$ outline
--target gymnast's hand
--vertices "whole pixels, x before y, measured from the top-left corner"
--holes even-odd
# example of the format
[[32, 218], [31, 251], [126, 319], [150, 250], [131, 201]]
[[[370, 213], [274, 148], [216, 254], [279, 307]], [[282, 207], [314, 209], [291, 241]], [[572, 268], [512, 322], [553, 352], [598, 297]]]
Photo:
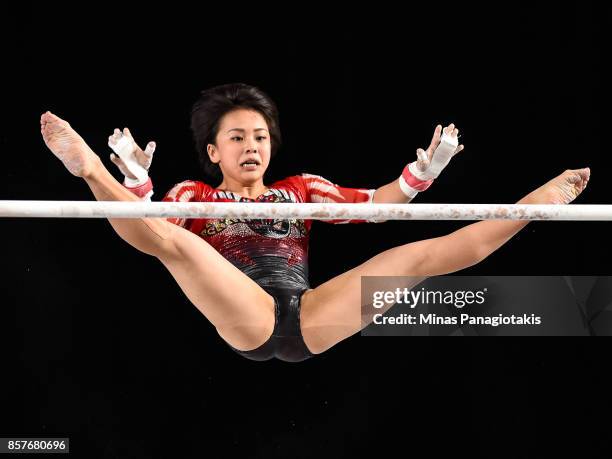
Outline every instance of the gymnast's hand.
[[458, 144], [459, 129], [456, 128], [454, 124], [451, 124], [443, 130], [441, 124], [436, 127], [430, 146], [427, 150], [417, 149], [417, 155], [418, 159], [415, 164], [416, 167], [411, 167], [411, 173], [421, 180], [429, 180], [437, 178], [441, 172], [455, 155], [463, 150], [464, 146]]
[[156, 145], [153, 141], [149, 142], [144, 151], [140, 148], [133, 138], [128, 128], [124, 128], [123, 133], [120, 129], [115, 129], [113, 134], [108, 138], [108, 145], [115, 152], [110, 155], [111, 161], [115, 164], [126, 178], [126, 183], [131, 186], [137, 186], [145, 183], [148, 179], [148, 171], [151, 165]]

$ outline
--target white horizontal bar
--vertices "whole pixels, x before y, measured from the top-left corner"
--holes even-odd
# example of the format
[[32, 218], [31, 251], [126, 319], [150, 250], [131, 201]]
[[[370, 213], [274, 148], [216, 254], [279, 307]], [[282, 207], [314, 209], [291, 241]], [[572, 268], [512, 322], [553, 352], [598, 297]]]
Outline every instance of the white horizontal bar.
[[261, 219], [366, 220], [578, 220], [587, 221], [612, 220], [612, 205], [568, 205], [468, 204], [366, 204], [276, 203], [212, 203], [208, 202], [184, 203], [129, 201], [24, 201], [0, 201], [0, 217], [49, 218], [127, 218], [156, 217]]

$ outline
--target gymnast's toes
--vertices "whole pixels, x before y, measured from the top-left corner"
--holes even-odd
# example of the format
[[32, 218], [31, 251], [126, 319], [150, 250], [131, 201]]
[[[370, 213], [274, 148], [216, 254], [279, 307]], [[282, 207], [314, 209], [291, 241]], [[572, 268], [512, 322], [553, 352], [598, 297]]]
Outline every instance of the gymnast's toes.
[[585, 189], [590, 177], [590, 168], [584, 168], [577, 170], [568, 170], [545, 185], [546, 190], [548, 194], [548, 201], [552, 204], [568, 204], [575, 200]]
[[93, 168], [93, 162], [95, 155], [89, 148], [81, 137], [71, 128], [70, 124], [49, 112], [47, 112], [41, 116], [41, 131], [45, 144], [73, 175], [80, 177], [84, 177], [90, 174]]

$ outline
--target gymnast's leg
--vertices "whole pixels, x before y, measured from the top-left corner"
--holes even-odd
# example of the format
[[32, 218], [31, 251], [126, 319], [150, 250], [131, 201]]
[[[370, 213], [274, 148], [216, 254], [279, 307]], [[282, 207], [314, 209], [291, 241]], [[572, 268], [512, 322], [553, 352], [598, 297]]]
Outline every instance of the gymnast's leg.
[[[416, 242], [396, 247], [379, 254], [361, 265], [332, 279], [312, 290], [306, 291], [302, 297], [301, 316], [302, 333], [306, 346], [315, 354], [323, 352], [339, 342], [358, 332], [370, 323], [362, 317], [361, 304], [361, 276], [414, 276], [413, 284], [404, 286], [411, 289], [428, 277], [455, 272], [477, 264], [496, 250], [527, 225], [529, 221], [495, 221], [491, 220], [474, 223], [445, 236]], [[574, 171], [567, 171], [521, 199], [517, 204], [567, 204], [575, 199], [583, 190], [589, 180], [590, 172], [588, 168]]]
[[[187, 230], [171, 223], [162, 218], [140, 218], [136, 219], [109, 219], [110, 224], [121, 238], [140, 251], [158, 258], [170, 272], [185, 294], [216, 328], [221, 337], [238, 350], [251, 350], [260, 346], [271, 336], [274, 326], [274, 299], [258, 285], [229, 262], [204, 240]], [[139, 199], [114, 179], [97, 156], [67, 122], [48, 112], [41, 116], [41, 133], [46, 144], [73, 175], [84, 178], [97, 200], [112, 201], [139, 201]]]

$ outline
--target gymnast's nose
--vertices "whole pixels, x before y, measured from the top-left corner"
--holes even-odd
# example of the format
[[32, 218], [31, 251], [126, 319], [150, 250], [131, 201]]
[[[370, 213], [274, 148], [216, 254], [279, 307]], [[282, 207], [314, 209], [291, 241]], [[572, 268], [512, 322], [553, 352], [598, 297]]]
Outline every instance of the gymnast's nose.
[[247, 143], [247, 148], [246, 153], [253, 152], [251, 153], [256, 153], [258, 152], [257, 145], [253, 142], [251, 141], [248, 145]]

